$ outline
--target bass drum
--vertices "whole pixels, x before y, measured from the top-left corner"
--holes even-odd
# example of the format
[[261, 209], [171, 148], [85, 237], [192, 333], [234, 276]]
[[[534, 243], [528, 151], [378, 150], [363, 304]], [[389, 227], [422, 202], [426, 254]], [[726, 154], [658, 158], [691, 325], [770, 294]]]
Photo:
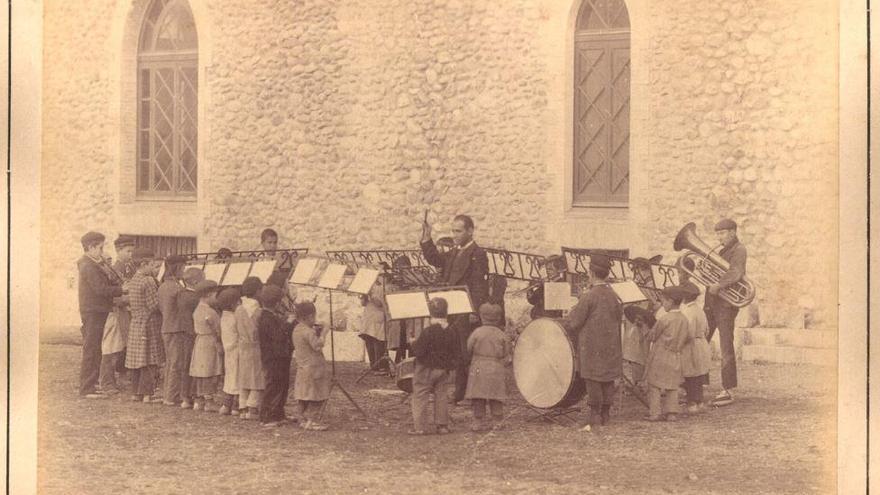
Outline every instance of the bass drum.
[[415, 360], [414, 356], [401, 361], [397, 366], [397, 370], [396, 383], [399, 389], [407, 393], [412, 393], [413, 389], [413, 380]]
[[577, 373], [575, 349], [568, 335], [560, 323], [548, 318], [539, 318], [529, 323], [517, 339], [513, 357], [514, 378], [518, 389], [526, 401], [534, 407], [543, 408], [569, 407], [581, 400], [585, 394], [585, 385]]

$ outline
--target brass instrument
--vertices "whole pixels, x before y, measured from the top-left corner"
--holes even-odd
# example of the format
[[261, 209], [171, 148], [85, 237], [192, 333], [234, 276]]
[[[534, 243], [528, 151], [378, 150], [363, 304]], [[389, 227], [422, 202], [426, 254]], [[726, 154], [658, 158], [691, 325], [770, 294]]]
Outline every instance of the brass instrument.
[[[677, 235], [674, 241], [673, 247], [677, 252], [685, 249], [689, 251], [680, 258], [677, 265], [679, 269], [687, 273], [694, 279], [707, 287], [717, 283], [730, 266], [728, 262], [715, 252], [718, 248], [712, 248], [698, 237], [695, 232], [696, 224], [692, 222], [684, 226]], [[751, 303], [755, 295], [755, 290], [753, 284], [747, 277], [743, 276], [739, 281], [718, 292], [718, 297], [738, 308], [744, 307]], [[694, 271], [689, 270], [683, 265], [682, 261], [690, 256], [694, 264]]]

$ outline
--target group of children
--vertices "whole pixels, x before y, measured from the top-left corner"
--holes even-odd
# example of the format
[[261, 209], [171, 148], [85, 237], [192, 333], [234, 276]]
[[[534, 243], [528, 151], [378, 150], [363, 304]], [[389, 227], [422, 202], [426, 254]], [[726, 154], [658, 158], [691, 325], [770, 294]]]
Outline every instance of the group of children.
[[[265, 426], [276, 426], [286, 422], [300, 423], [306, 430], [326, 430], [319, 420], [330, 391], [330, 370], [322, 351], [326, 337], [315, 321], [315, 306], [310, 302], [295, 304], [292, 312], [283, 307], [284, 289], [255, 277], [248, 277], [240, 288], [219, 288], [216, 282], [205, 279], [201, 269], [191, 267], [182, 272], [186, 259], [174, 255], [164, 260], [166, 270], [158, 287], [155, 278], [163, 261], [155, 258], [150, 250], [135, 249], [131, 261], [136, 273], [125, 285], [128, 306], [132, 316], [125, 361], [132, 383], [132, 400], [237, 416], [260, 421]], [[294, 360], [297, 367], [293, 398], [298, 401], [302, 420], [285, 415], [284, 406], [287, 402], [291, 367]], [[164, 364], [164, 398], [155, 397], [158, 368]], [[105, 389], [104, 394], [119, 392]]]
[[705, 314], [697, 305], [696, 301], [700, 294], [699, 287], [687, 280], [680, 285], [664, 288], [660, 293], [662, 308], [658, 310], [656, 316], [646, 309], [636, 306], [627, 307], [624, 312], [628, 321], [634, 326], [638, 336], [649, 347], [640, 381], [647, 386], [649, 413], [645, 419], [649, 421], [675, 421], [679, 412], [679, 389], [683, 382], [686, 395], [687, 413], [692, 414], [701, 413], [707, 408], [703, 398], [703, 386], [707, 385], [711, 356], [707, 338], [708, 324]]

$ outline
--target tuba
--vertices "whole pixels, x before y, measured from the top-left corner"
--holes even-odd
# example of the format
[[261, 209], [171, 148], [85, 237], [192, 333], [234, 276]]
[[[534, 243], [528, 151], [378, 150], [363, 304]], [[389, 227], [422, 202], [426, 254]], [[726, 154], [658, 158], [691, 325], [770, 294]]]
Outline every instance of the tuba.
[[[692, 222], [684, 226], [677, 235], [674, 241], [673, 248], [677, 251], [685, 249], [689, 251], [680, 258], [677, 264], [678, 268], [687, 273], [694, 279], [707, 287], [718, 282], [722, 276], [730, 267], [728, 262], [715, 252], [716, 248], [711, 248], [695, 234], [696, 224]], [[746, 306], [754, 299], [755, 293], [754, 285], [744, 276], [738, 281], [717, 293], [718, 297], [738, 308]], [[688, 270], [681, 261], [691, 256], [694, 263], [694, 271]]]

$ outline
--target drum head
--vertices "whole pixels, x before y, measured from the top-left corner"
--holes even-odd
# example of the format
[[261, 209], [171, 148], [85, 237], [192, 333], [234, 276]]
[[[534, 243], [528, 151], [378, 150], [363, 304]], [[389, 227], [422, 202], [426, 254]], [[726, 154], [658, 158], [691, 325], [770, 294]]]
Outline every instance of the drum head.
[[533, 406], [541, 408], [550, 408], [558, 405], [566, 396], [573, 382], [575, 373], [574, 350], [564, 329], [556, 320], [540, 318], [529, 323], [517, 339], [513, 359], [513, 365], [515, 381], [520, 392], [527, 402]]

